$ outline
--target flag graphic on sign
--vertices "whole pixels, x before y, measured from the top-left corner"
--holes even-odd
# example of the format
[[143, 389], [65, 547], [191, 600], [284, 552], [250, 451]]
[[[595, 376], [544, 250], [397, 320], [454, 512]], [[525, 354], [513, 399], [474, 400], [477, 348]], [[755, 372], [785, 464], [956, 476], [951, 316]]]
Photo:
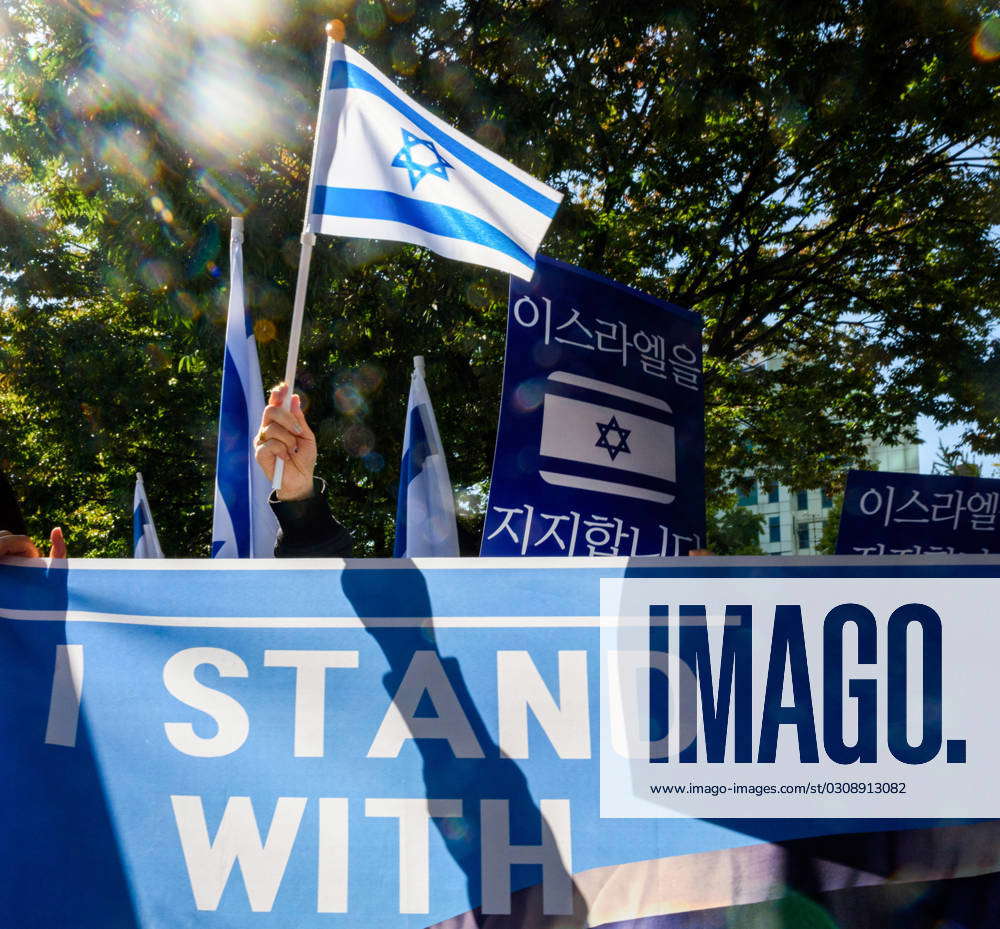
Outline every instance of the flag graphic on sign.
[[673, 502], [676, 477], [675, 431], [670, 421], [672, 410], [664, 400], [613, 384], [557, 370], [548, 375], [544, 399], [540, 451], [544, 461], [538, 475], [549, 484], [613, 494], [661, 503]]
[[443, 256], [494, 268], [528, 280], [532, 277], [537, 249], [563, 196], [443, 122], [413, 100], [352, 49], [332, 42], [319, 113], [307, 223], [315, 233], [403, 241], [429, 248]]

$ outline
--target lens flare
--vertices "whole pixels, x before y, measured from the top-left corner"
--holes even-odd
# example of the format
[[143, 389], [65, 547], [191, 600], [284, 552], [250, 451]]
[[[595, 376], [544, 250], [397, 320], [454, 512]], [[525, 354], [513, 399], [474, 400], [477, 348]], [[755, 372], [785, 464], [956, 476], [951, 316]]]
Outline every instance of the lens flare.
[[359, 30], [365, 38], [370, 40], [378, 37], [386, 27], [386, 16], [381, 3], [377, 0], [362, 0], [356, 5], [355, 16]]
[[352, 384], [339, 386], [335, 391], [334, 396], [334, 402], [339, 411], [347, 415], [353, 415], [359, 412], [365, 412], [367, 408], [364, 399]]
[[202, 310], [195, 297], [188, 291], [181, 290], [176, 292], [174, 295], [176, 302], [181, 309], [183, 313], [192, 319], [197, 319], [201, 316]]
[[385, 0], [385, 6], [388, 16], [393, 22], [398, 23], [404, 22], [412, 17], [416, 10], [416, 4], [415, 0]]
[[247, 39], [257, 37], [266, 32], [278, 30], [287, 19], [291, 5], [265, 0], [181, 0], [181, 16], [194, 34], [207, 37], [230, 36]]
[[355, 382], [362, 391], [367, 394], [371, 394], [377, 391], [382, 384], [384, 379], [384, 374], [381, 369], [373, 365], [367, 364], [359, 368], [355, 375]]
[[193, 247], [186, 269], [187, 277], [192, 278], [208, 271], [208, 264], [216, 259], [219, 253], [221, 244], [221, 237], [218, 224], [214, 222], [208, 222], [203, 227]]
[[255, 338], [258, 344], [266, 344], [272, 341], [276, 338], [277, 332], [275, 324], [269, 319], [263, 318], [256, 321], [253, 328]]
[[561, 346], [553, 342], [547, 345], [540, 341], [533, 348], [532, 353], [534, 360], [540, 367], [547, 368], [554, 367], [559, 361], [563, 354]]
[[244, 214], [254, 202], [253, 193], [246, 181], [238, 176], [225, 176], [206, 169], [197, 174], [198, 185], [230, 213], [240, 215]]
[[995, 17], [985, 20], [972, 39], [972, 54], [979, 60], [986, 62], [991, 62], [1000, 58], [1000, 17]]
[[514, 391], [514, 404], [520, 412], [531, 412], [537, 409], [542, 403], [544, 399], [544, 381], [536, 379], [532, 379], [522, 382]]
[[161, 170], [161, 163], [153, 155], [151, 143], [148, 138], [130, 123], [123, 123], [109, 130], [100, 145], [97, 154], [102, 160], [118, 173], [132, 178], [138, 186], [147, 187], [157, 181]]
[[239, 153], [256, 149], [271, 136], [274, 101], [270, 89], [234, 50], [233, 56], [212, 55], [194, 68], [182, 94], [171, 103], [170, 110], [184, 135], [206, 154], [228, 162]]
[[377, 473], [383, 470], [385, 466], [385, 458], [380, 454], [373, 451], [363, 456], [362, 461], [366, 469], [373, 473]]
[[506, 139], [505, 133], [502, 127], [492, 122], [484, 122], [475, 130], [475, 139], [488, 148], [495, 150], [502, 148]]
[[360, 424], [353, 424], [345, 430], [342, 439], [345, 450], [352, 456], [362, 458], [372, 452], [375, 444], [375, 437], [371, 430]]
[[405, 37], [399, 39], [393, 44], [390, 55], [393, 69], [402, 74], [411, 75], [416, 72], [418, 61], [417, 51], [412, 41]]
[[439, 826], [440, 830], [446, 839], [450, 842], [459, 842], [471, 838], [472, 831], [468, 822], [465, 818], [453, 817], [449, 817], [439, 821]]
[[141, 263], [139, 270], [139, 278], [149, 290], [164, 290], [170, 287], [176, 280], [175, 270], [169, 262], [157, 259], [150, 259]]

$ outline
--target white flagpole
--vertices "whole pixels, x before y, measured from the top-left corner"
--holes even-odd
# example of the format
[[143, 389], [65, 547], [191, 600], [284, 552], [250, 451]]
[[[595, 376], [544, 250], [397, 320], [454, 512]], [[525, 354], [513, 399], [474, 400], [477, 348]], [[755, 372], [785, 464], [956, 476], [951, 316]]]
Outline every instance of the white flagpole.
[[[314, 176], [318, 143], [321, 136], [321, 124], [324, 108], [333, 42], [334, 25], [329, 22], [326, 27], [327, 39], [320, 98], [314, 134], [314, 143], [310, 170], [303, 230], [300, 239], [301, 247], [294, 300], [284, 381], [288, 386], [282, 405], [285, 410], [290, 410], [298, 357], [311, 258], [316, 236], [312, 228], [312, 217], [314, 197]], [[283, 477], [284, 460], [276, 458], [272, 490], [280, 489]]]

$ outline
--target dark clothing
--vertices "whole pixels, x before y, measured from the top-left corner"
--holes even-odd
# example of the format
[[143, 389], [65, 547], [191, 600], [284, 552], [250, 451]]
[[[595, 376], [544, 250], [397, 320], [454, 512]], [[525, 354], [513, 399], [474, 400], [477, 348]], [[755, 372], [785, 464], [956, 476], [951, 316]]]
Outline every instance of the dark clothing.
[[27, 535], [27, 529], [19, 508], [15, 494], [5, 474], [0, 470], [0, 530], [5, 530], [15, 535]]
[[275, 557], [350, 557], [354, 540], [349, 531], [335, 519], [330, 510], [326, 497], [326, 482], [319, 478], [314, 478], [314, 491], [312, 496], [303, 500], [280, 501], [272, 491], [269, 503], [280, 525], [274, 552]]

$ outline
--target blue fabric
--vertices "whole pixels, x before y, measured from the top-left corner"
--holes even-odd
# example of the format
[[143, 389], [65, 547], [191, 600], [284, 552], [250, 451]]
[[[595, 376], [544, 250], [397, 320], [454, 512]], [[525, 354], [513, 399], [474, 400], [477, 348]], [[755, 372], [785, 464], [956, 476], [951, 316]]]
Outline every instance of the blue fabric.
[[[217, 484], [232, 523], [239, 558], [250, 557], [251, 544], [249, 427], [247, 397], [228, 344], [225, 352], [217, 452]], [[215, 539], [211, 556], [215, 556], [226, 540]]]
[[398, 496], [393, 556], [398, 558], [406, 555], [408, 517], [407, 512], [408, 488], [413, 479], [422, 471], [424, 462], [429, 452], [429, 444], [419, 407], [415, 407], [409, 411], [408, 430], [408, 443], [404, 451], [401, 468]]
[[392, 192], [372, 189], [338, 188], [316, 185], [313, 209], [315, 214], [354, 217], [403, 223], [435, 235], [476, 243], [503, 253], [530, 267], [534, 267], [534, 258], [508, 236], [494, 226], [468, 212], [452, 207], [403, 196]]
[[551, 200], [473, 151], [452, 135], [443, 131], [415, 110], [403, 99], [391, 91], [364, 70], [345, 61], [334, 61], [331, 67], [328, 89], [333, 90], [354, 89], [373, 94], [395, 108], [402, 115], [416, 125], [446, 151], [488, 180], [547, 217], [552, 218], [560, 202]]

